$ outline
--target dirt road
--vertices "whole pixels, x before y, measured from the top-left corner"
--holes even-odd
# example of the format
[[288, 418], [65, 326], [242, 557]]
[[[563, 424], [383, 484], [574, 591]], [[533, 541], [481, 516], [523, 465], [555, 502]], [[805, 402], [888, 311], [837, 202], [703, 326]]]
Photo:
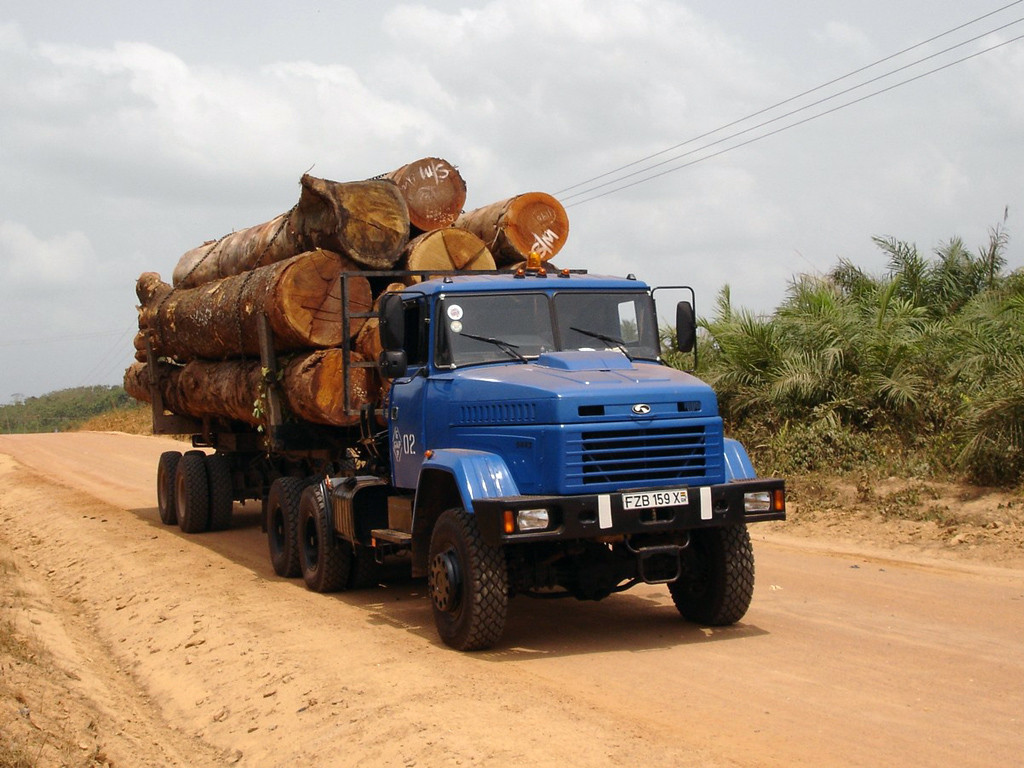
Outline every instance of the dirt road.
[[0, 437], [0, 560], [5, 602], [17, 612], [12, 630], [46, 647], [59, 674], [38, 691], [26, 676], [29, 663], [0, 664], [9, 692], [0, 703], [0, 736], [27, 720], [37, 729], [69, 723], [93, 764], [291, 766], [301, 761], [333, 766], [607, 765], [738, 766], [1018, 765], [1024, 748], [1024, 571], [967, 564], [912, 561], [876, 552], [837, 552], [827, 540], [805, 541], [753, 530], [758, 584], [750, 612], [736, 627], [712, 630], [680, 622], [665, 589], [645, 586], [595, 604], [515, 598], [503, 644], [492, 652], [459, 655], [438, 643], [421, 581], [398, 578], [375, 590], [327, 596], [273, 575], [255, 508], [237, 507], [233, 530], [190, 537], [158, 523], [154, 483], [157, 456], [172, 443], [158, 438], [82, 433]]

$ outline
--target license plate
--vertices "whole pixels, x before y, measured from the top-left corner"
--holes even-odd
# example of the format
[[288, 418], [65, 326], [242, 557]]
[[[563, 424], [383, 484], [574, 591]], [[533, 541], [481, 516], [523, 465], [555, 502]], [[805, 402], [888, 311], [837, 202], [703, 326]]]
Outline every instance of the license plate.
[[622, 494], [622, 504], [624, 510], [639, 509], [646, 509], [688, 505], [688, 489], [684, 489], [671, 489], [665, 490]]

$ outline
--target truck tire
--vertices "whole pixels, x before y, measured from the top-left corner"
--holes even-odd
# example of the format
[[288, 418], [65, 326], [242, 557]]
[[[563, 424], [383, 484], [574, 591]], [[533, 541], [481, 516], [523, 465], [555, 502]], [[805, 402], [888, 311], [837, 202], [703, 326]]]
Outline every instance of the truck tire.
[[683, 551], [684, 573], [677, 581], [668, 585], [674, 604], [684, 619], [709, 626], [725, 626], [737, 622], [745, 615], [752, 599], [754, 584], [754, 560], [752, 547], [746, 524], [693, 530], [689, 547]]
[[228, 530], [231, 526], [234, 502], [230, 462], [226, 455], [214, 454], [206, 456], [206, 469], [208, 478], [209, 494], [209, 530], [214, 531]]
[[186, 533], [197, 533], [207, 530], [209, 522], [209, 490], [207, 477], [205, 455], [190, 452], [185, 454], [178, 463], [175, 481], [175, 505], [179, 527]]
[[178, 451], [169, 451], [161, 454], [158, 462], [157, 479], [157, 495], [159, 518], [164, 525], [175, 525], [177, 521], [177, 513], [175, 503], [175, 482], [177, 466], [183, 455]]
[[299, 556], [302, 574], [307, 588], [315, 592], [334, 592], [346, 589], [351, 571], [352, 549], [350, 544], [339, 539], [336, 535], [328, 515], [326, 501], [319, 484], [306, 488], [302, 493], [299, 506]]
[[303, 575], [299, 559], [299, 509], [303, 489], [308, 485], [308, 481], [293, 477], [281, 477], [272, 482], [267, 498], [266, 525], [270, 558], [275, 574], [285, 578], [293, 578]]
[[442, 641], [454, 649], [466, 651], [490, 648], [501, 638], [506, 624], [508, 601], [508, 577], [505, 557], [501, 548], [485, 544], [481, 538], [475, 517], [459, 507], [442, 512], [431, 535], [428, 559], [428, 585], [436, 627]]

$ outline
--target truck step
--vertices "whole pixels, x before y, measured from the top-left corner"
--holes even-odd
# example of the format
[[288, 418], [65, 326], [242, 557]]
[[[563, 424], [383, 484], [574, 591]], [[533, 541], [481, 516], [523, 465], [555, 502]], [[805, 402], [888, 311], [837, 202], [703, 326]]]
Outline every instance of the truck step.
[[407, 532], [390, 529], [372, 529], [371, 536], [374, 541], [379, 541], [402, 546], [407, 546], [411, 544], [412, 540], [412, 534]]

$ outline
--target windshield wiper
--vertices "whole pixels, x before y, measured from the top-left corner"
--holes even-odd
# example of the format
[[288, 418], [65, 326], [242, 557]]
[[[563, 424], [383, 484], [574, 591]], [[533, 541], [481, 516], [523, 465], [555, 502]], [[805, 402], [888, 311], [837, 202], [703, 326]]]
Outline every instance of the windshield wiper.
[[528, 359], [518, 352], [518, 345], [499, 339], [492, 337], [486, 337], [460, 331], [459, 335], [480, 341], [492, 344], [496, 346], [508, 355], [516, 358], [522, 362], [528, 363]]
[[570, 326], [570, 329], [579, 333], [611, 344], [615, 344], [620, 351], [632, 362], [633, 358], [629, 353], [625, 345], [625, 341], [619, 338], [601, 333], [573, 326]]

